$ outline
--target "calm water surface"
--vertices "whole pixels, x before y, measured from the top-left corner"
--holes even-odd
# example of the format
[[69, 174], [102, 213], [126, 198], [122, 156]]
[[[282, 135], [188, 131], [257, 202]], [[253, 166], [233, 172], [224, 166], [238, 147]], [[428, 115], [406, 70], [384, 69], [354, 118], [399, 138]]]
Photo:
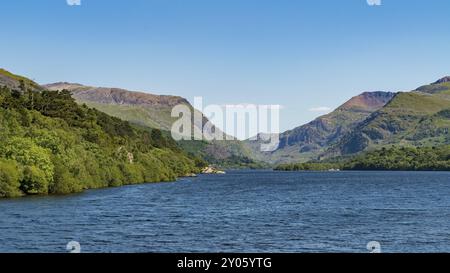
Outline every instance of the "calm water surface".
[[80, 242], [83, 252], [368, 252], [366, 246], [369, 241], [380, 241], [383, 252], [450, 252], [450, 172], [366, 172], [294, 173], [263, 171], [232, 171], [225, 175], [206, 175], [196, 178], [182, 179], [175, 183], [159, 183], [89, 191], [82, 194], [56, 197], [37, 197], [6, 200], [0, 200], [0, 252], [66, 252], [66, 244], [73, 240]]

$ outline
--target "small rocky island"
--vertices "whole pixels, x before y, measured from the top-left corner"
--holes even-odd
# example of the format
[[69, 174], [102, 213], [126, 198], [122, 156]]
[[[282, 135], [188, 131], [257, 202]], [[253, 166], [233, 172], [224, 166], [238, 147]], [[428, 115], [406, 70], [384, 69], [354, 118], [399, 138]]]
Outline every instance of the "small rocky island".
[[[204, 167], [201, 171], [200, 174], [226, 174], [226, 172], [215, 167], [211, 166], [206, 166], [208, 167]], [[195, 173], [190, 173], [188, 174], [187, 174], [183, 177], [195, 177], [199, 176]]]
[[226, 172], [222, 170], [220, 170], [212, 166], [208, 166], [208, 167], [203, 168], [201, 173], [204, 174], [226, 174]]

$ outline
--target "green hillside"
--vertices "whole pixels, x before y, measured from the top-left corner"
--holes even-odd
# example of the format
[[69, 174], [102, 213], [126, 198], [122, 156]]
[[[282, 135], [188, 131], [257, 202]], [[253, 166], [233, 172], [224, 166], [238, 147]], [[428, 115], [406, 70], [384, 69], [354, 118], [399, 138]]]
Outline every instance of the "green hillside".
[[386, 106], [375, 112], [368, 118], [357, 126], [349, 133], [337, 144], [328, 149], [322, 156], [327, 158], [335, 156], [359, 153], [360, 151], [379, 149], [390, 145], [407, 146], [411, 147], [420, 146], [436, 146], [450, 144], [450, 137], [449, 133], [450, 121], [448, 114], [450, 110], [450, 97], [449, 93], [450, 89], [448, 81], [424, 86], [412, 92], [402, 93], [398, 93]]
[[261, 160], [255, 159], [255, 156], [252, 151], [242, 141], [236, 140], [226, 140], [204, 141], [192, 141], [194, 140], [185, 141], [187, 140], [178, 142], [178, 143], [182, 149], [194, 157], [200, 157], [210, 164], [224, 168], [231, 169], [254, 168], [269, 168], [270, 164], [266, 163]]
[[[98, 110], [131, 123], [150, 128], [155, 128], [168, 132], [164, 133], [170, 138], [170, 132], [173, 122], [179, 119], [171, 117], [172, 108], [176, 105], [183, 104], [194, 110], [193, 106], [185, 99], [177, 96], [169, 96], [157, 95], [141, 92], [137, 92], [116, 88], [111, 88], [93, 87], [70, 83], [61, 82], [47, 85], [45, 87], [54, 91], [66, 89], [70, 91], [78, 103], [87, 105]], [[265, 164], [255, 161], [252, 151], [241, 142], [236, 140], [228, 141], [208, 141], [186, 140], [178, 143], [181, 148], [192, 156], [202, 158], [209, 163], [224, 168], [240, 168], [265, 166]], [[194, 124], [193, 128], [200, 128], [208, 121], [205, 117], [201, 124]]]
[[88, 105], [89, 107], [97, 109], [112, 116], [128, 121], [132, 123], [137, 124], [151, 128], [157, 128], [157, 129], [169, 131], [173, 123], [177, 119], [171, 117], [171, 109], [166, 107], [151, 107], [140, 105], [122, 105], [112, 104], [98, 103], [85, 100], [78, 100], [79, 103]]
[[77, 104], [68, 91], [49, 91], [35, 92], [28, 89], [13, 89], [3, 86], [0, 90], [0, 138], [2, 142], [0, 149], [0, 197], [9, 197], [38, 194], [63, 194], [77, 192], [87, 189], [138, 183], [174, 180], [178, 177], [199, 171], [204, 164], [201, 160], [196, 160], [182, 151], [174, 141], [166, 137], [158, 130], [146, 130], [86, 106]]
[[373, 113], [387, 104], [395, 94], [390, 92], [378, 92], [365, 92], [352, 98], [332, 112], [328, 114], [321, 116], [309, 123], [280, 134], [280, 144], [277, 150], [272, 152], [260, 152], [260, 147], [261, 141], [245, 141], [246, 146], [252, 151], [255, 159], [275, 164], [291, 162], [304, 162], [318, 158], [320, 154], [324, 152], [334, 143], [338, 141]]

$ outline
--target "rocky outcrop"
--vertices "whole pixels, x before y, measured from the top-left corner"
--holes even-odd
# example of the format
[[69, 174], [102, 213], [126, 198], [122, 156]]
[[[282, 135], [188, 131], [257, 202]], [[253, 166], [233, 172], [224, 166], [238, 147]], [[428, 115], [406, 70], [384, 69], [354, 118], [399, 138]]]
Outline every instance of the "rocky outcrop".
[[212, 166], [209, 166], [202, 169], [202, 174], [225, 174], [225, 171], [220, 170]]
[[434, 84], [441, 84], [445, 83], [450, 82], [450, 76], [445, 76], [447, 77], [444, 77], [433, 83]]

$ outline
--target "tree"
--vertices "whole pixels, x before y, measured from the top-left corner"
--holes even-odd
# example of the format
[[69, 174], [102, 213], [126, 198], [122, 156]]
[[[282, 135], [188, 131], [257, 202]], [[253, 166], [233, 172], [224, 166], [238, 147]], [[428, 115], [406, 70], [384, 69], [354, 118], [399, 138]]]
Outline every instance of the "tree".
[[166, 146], [168, 144], [163, 136], [161, 131], [157, 129], [153, 129], [151, 132], [151, 137], [153, 146], [157, 148], [162, 148]]
[[57, 164], [55, 164], [54, 177], [53, 183], [49, 187], [49, 193], [56, 194], [65, 194], [79, 192], [83, 190], [81, 183], [75, 179], [74, 175], [70, 172], [66, 166], [65, 166], [60, 162]]
[[20, 184], [19, 180], [20, 176], [17, 163], [15, 161], [5, 160], [0, 160], [0, 197], [17, 197], [22, 195], [21, 191], [19, 190]]
[[20, 183], [20, 189], [24, 192], [28, 194], [48, 194], [49, 182], [44, 171], [35, 166], [25, 166], [23, 173], [23, 177]]
[[41, 147], [35, 144], [31, 138], [13, 137], [7, 141], [0, 149], [0, 155], [4, 156], [5, 158], [10, 159], [17, 161], [20, 165], [27, 166], [34, 166], [40, 169], [43, 173], [45, 177], [46, 181], [51, 182], [53, 179], [53, 169], [54, 167], [50, 157], [51, 153], [50, 150]]

